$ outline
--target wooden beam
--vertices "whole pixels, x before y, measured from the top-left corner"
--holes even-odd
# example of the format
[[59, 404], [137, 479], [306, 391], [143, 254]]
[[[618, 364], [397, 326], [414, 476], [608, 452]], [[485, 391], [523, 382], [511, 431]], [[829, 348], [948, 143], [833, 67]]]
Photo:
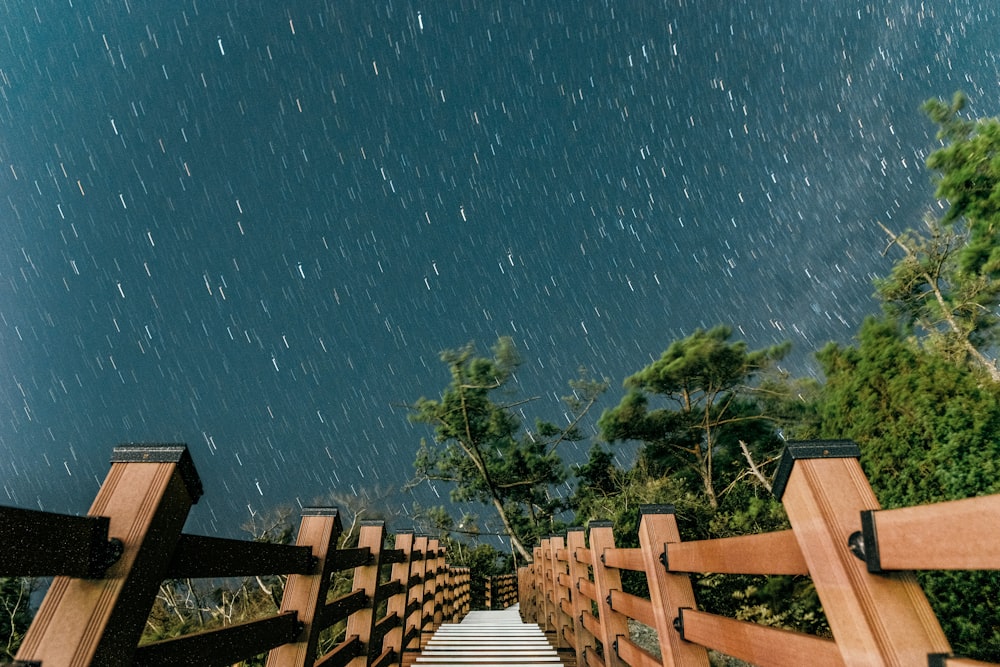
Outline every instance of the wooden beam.
[[341, 596], [323, 606], [320, 612], [318, 621], [316, 621], [321, 629], [325, 629], [342, 620], [344, 620], [356, 611], [369, 604], [366, 594], [363, 590], [355, 590], [350, 593]]
[[775, 483], [806, 562], [845, 665], [914, 665], [926, 663], [928, 653], [950, 653], [950, 647], [915, 577], [910, 573], [899, 573], [883, 576], [869, 574], [865, 564], [851, 552], [848, 538], [859, 529], [859, 516], [862, 511], [880, 509], [877, 500], [858, 462], [860, 452], [854, 443], [843, 441], [788, 442], [782, 457]]
[[551, 563], [553, 578], [552, 582], [554, 599], [553, 618], [553, 626], [556, 631], [556, 648], [570, 648], [560, 629], [568, 625], [572, 627], [572, 620], [563, 609], [562, 602], [571, 600], [568, 587], [564, 581], [568, 578], [569, 566], [568, 562], [560, 558], [559, 553], [566, 554], [565, 541], [562, 536], [554, 536], [550, 539], [551, 555], [552, 559]]
[[663, 663], [648, 652], [634, 643], [626, 636], [618, 636], [615, 642], [614, 651], [631, 667], [662, 667]]
[[400, 591], [387, 600], [387, 617], [395, 615], [399, 621], [388, 633], [382, 643], [384, 649], [388, 649], [401, 658], [403, 650], [403, 639], [407, 618], [406, 608], [410, 595], [409, 585], [411, 568], [411, 556], [416, 535], [411, 531], [401, 531], [396, 534], [395, 543], [395, 550], [403, 553], [403, 558], [392, 565], [390, 580], [400, 584]]
[[[805, 664], [815, 667], [841, 667], [848, 664], [853, 665], [879, 664], [869, 659], [849, 663], [843, 659], [837, 645], [833, 641], [806, 634], [749, 623], [690, 609], [684, 609], [680, 611], [679, 621], [684, 639], [721, 652], [747, 662], [772, 667], [800, 667]], [[921, 663], [905, 662], [896, 664], [916, 665]]]
[[428, 545], [428, 538], [425, 534], [414, 537], [410, 570], [411, 574], [407, 597], [407, 609], [410, 610], [404, 621], [404, 634], [403, 651], [419, 651], [420, 643], [422, 628], [423, 604], [423, 592], [427, 562], [423, 555]]
[[314, 560], [315, 566], [311, 572], [290, 575], [285, 586], [280, 608], [282, 612], [295, 612], [302, 629], [296, 640], [271, 650], [266, 663], [269, 667], [304, 667], [312, 664], [316, 652], [319, 636], [324, 627], [324, 615], [332, 565], [330, 556], [336, 550], [337, 542], [342, 532], [342, 526], [337, 508], [304, 508], [302, 514], [296, 545], [308, 550], [310, 558]]
[[301, 633], [302, 627], [294, 612], [285, 612], [278, 615], [203, 632], [195, 633], [140, 646], [135, 653], [134, 664], [146, 667], [173, 667], [177, 665], [217, 665], [232, 664], [247, 660], [277, 646], [293, 640]]
[[588, 567], [575, 557], [577, 552], [585, 548], [585, 534], [583, 528], [574, 528], [567, 531], [567, 550], [569, 554], [569, 574], [570, 584], [569, 588], [571, 599], [574, 642], [574, 649], [577, 665], [584, 665], [584, 652], [588, 646], [595, 647], [593, 637], [585, 628], [583, 622], [583, 614], [591, 614], [589, 601], [585, 604], [579, 585], [581, 581], [589, 581]]
[[165, 578], [176, 579], [251, 576], [275, 574], [308, 574], [318, 566], [310, 547], [183, 534], [179, 538]]
[[111, 468], [88, 513], [109, 518], [108, 534], [122, 541], [123, 554], [100, 579], [81, 579], [61, 576], [54, 579], [16, 656], [19, 661], [40, 661], [47, 665], [99, 665], [111, 667], [130, 665], [158, 589], [191, 506], [201, 497], [202, 487], [186, 445], [130, 445], [114, 448]]
[[640, 548], [614, 548], [616, 549], [606, 549], [602, 556], [605, 565], [615, 568], [641, 572], [644, 571], [644, 561]]
[[122, 545], [119, 541], [108, 539], [109, 518], [100, 516], [76, 516], [10, 507], [0, 507], [0, 542], [4, 543], [0, 551], [0, 576], [16, 577], [65, 576], [96, 579], [102, 577], [107, 568], [120, 557]]
[[609, 601], [611, 590], [621, 590], [621, 578], [617, 569], [605, 565], [601, 557], [605, 550], [615, 548], [612, 523], [605, 521], [594, 521], [589, 524], [590, 547], [592, 555], [594, 578], [599, 614], [600, 632], [598, 636], [603, 645], [606, 667], [626, 667], [624, 663], [614, 650], [615, 639], [619, 636], [629, 636], [626, 617], [611, 608]]
[[885, 510], [863, 511], [861, 515], [864, 554], [870, 572], [923, 569], [958, 570], [1000, 570], [1000, 531], [996, 530], [1000, 523], [1000, 495], [990, 495], [920, 506]]
[[655, 629], [656, 625], [651, 601], [619, 590], [611, 590], [609, 594], [610, 598], [610, 605], [613, 610], [624, 615], [649, 627]]
[[684, 641], [673, 621], [682, 607], [695, 607], [695, 599], [690, 579], [687, 575], [669, 573], [660, 559], [661, 553], [681, 541], [673, 506], [669, 505], [642, 505], [640, 509], [639, 540], [644, 562], [654, 619], [654, 623], [664, 664], [679, 667], [709, 667], [708, 653], [703, 647]]
[[793, 531], [786, 530], [768, 533], [668, 544], [666, 551], [666, 566], [670, 572], [781, 575], [808, 575], [808, 569]]
[[[380, 557], [385, 537], [385, 526], [383, 521], [362, 521], [359, 536], [359, 548], [368, 548], [372, 557], [370, 563], [355, 568], [353, 585], [355, 589], [363, 590], [369, 601], [374, 601], [378, 585], [381, 564]], [[374, 646], [372, 640], [375, 624], [375, 611], [373, 602], [356, 612], [348, 618], [345, 636], [357, 635], [363, 647], [363, 651], [349, 662], [350, 667], [366, 667], [372, 658], [380, 652], [381, 646]]]

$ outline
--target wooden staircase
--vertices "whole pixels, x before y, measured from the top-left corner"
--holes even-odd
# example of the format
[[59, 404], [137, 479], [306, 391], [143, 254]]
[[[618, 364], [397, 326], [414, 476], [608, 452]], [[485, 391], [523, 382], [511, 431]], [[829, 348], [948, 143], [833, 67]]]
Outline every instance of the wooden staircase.
[[527, 624], [522, 621], [517, 605], [502, 611], [475, 611], [468, 613], [461, 623], [440, 625], [413, 664], [422, 667], [453, 667], [463, 665], [507, 667], [514, 666], [530, 666], [549, 667], [562, 664], [558, 653], [550, 644], [537, 624]]

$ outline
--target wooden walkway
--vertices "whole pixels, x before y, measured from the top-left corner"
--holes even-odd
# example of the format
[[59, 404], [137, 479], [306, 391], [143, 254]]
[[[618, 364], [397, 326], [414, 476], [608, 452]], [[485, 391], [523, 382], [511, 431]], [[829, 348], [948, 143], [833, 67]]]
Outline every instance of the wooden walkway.
[[440, 625], [414, 663], [421, 667], [453, 667], [463, 665], [506, 667], [515, 666], [529, 666], [550, 667], [561, 664], [559, 655], [536, 624], [527, 624], [522, 621], [517, 605], [502, 611], [475, 611], [468, 613], [461, 623]]

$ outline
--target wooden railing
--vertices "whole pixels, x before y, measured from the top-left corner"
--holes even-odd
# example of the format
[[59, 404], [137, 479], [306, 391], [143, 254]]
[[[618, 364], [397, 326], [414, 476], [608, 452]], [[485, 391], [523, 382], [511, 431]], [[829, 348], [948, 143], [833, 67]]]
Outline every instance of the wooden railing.
[[485, 587], [485, 605], [486, 609], [495, 610], [500, 610], [508, 608], [517, 602], [518, 598], [517, 574], [504, 574], [488, 577], [486, 578]]
[[[109, 474], [86, 516], [70, 516], [13, 508], [0, 507], [0, 576], [55, 576], [18, 651], [15, 665], [228, 665], [268, 652], [268, 666], [400, 665], [406, 652], [418, 651], [422, 639], [443, 623], [459, 619], [469, 610], [469, 571], [448, 566], [438, 540], [403, 531], [396, 535], [392, 549], [386, 548], [386, 529], [382, 521], [361, 522], [357, 548], [336, 549], [343, 527], [336, 508], [305, 508], [295, 546], [188, 535], [181, 532], [190, 509], [202, 494], [202, 485], [185, 445], [146, 445], [115, 448]], [[289, 574], [278, 613], [265, 618], [139, 646], [139, 642], [159, 586], [166, 579], [239, 577]], [[316, 657], [320, 631], [346, 620], [346, 636], [331, 652]], [[332, 574], [353, 568], [353, 592], [328, 601]]]
[[[860, 452], [855, 444], [844, 440], [789, 443], [779, 465], [774, 488], [787, 513], [792, 530], [722, 539], [682, 542], [672, 506], [642, 507], [637, 548], [616, 548], [610, 522], [590, 522], [588, 547], [583, 529], [570, 530], [565, 537], [546, 538], [534, 550], [534, 563], [519, 570], [519, 591], [522, 617], [540, 624], [564, 650], [575, 651], [578, 665], [708, 665], [708, 648], [762, 666], [891, 665], [969, 666], [989, 664], [955, 657], [911, 569], [1000, 569], [1000, 494], [902, 509], [881, 510], [858, 461]], [[811, 575], [833, 635], [830, 639], [741, 621], [697, 610], [690, 573]], [[630, 639], [629, 618], [656, 630], [660, 658]], [[645, 572], [650, 597], [639, 597], [622, 592], [621, 571]]]

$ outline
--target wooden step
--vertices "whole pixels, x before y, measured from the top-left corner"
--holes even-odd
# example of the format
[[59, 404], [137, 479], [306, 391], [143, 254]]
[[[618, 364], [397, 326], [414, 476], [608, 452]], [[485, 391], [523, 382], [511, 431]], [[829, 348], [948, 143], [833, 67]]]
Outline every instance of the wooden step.
[[457, 665], [473, 665], [477, 667], [508, 667], [512, 666], [529, 667], [550, 667], [561, 664], [559, 656], [536, 624], [523, 624], [516, 606], [508, 610], [470, 612], [460, 624], [447, 624], [439, 627], [414, 663], [423, 667], [453, 667]]

